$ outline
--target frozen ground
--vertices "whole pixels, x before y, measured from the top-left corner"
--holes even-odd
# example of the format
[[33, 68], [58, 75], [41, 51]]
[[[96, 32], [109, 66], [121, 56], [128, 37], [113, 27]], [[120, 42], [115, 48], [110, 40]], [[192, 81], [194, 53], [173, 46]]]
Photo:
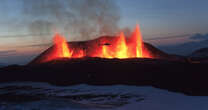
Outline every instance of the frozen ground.
[[37, 83], [25, 82], [23, 83], [14, 83], [0, 84], [0, 110], [104, 110], [164, 110], [208, 110], [208, 97], [203, 96], [199, 97], [188, 96], [178, 93], [169, 92], [164, 90], [157, 89], [152, 87], [146, 87], [126, 86], [122, 85], [108, 86], [99, 86], [79, 85], [66, 87], [59, 87], [47, 84], [48, 83]]

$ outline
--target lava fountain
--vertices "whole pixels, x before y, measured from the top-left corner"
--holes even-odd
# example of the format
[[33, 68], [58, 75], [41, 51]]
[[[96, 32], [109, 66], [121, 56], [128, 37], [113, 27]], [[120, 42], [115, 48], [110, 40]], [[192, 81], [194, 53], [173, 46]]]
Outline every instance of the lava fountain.
[[55, 56], [53, 57], [62, 58], [71, 58], [73, 53], [73, 50], [72, 52], [68, 46], [67, 41], [66, 42], [65, 38], [58, 34], [57, 33], [54, 37], [54, 44], [55, 48], [54, 46], [55, 50], [54, 54]]
[[54, 39], [54, 45], [51, 53], [46, 56], [43, 62], [45, 62], [60, 58], [74, 58], [93, 57], [105, 58], [109, 59], [116, 58], [120, 59], [135, 58], [152, 58], [148, 51], [144, 51], [144, 46], [142, 38], [142, 35], [140, 31], [139, 25], [137, 25], [134, 31], [131, 36], [127, 37], [126, 38], [123, 32], [122, 32], [116, 37], [112, 37], [112, 39], [102, 39], [95, 42], [88, 42], [88, 44], [84, 46], [81, 47], [77, 46], [73, 46], [69, 45], [64, 37], [59, 34], [55, 34]]

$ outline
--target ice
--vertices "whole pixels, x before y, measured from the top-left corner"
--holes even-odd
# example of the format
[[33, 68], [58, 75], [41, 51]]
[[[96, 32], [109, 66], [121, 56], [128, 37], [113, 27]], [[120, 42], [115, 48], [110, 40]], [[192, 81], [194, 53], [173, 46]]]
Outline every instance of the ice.
[[151, 87], [131, 86], [124, 85], [102, 86], [94, 86], [82, 84], [83, 85], [65, 86], [63, 87], [51, 85], [46, 83], [22, 82], [17, 82], [13, 83], [8, 83], [0, 84], [0, 110], [89, 110], [99, 110], [103, 109], [108, 110], [208, 110], [208, 97], [204, 96], [187, 96], [183, 94], [171, 92]]

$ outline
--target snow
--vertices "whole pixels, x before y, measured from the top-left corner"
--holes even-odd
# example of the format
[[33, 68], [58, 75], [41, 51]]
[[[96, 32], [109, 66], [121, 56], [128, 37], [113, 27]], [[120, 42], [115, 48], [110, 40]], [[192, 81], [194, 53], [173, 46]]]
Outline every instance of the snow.
[[[175, 93], [151, 87], [129, 86], [124, 85], [104, 86], [93, 86], [82, 84], [83, 85], [68, 86], [60, 87], [51, 85], [46, 83], [20, 82], [16, 83], [8, 83], [0, 84], [0, 110], [104, 110], [164, 110], [208, 110], [208, 96], [187, 96], [183, 94], [179, 93]], [[3, 97], [9, 94], [8, 99]]]

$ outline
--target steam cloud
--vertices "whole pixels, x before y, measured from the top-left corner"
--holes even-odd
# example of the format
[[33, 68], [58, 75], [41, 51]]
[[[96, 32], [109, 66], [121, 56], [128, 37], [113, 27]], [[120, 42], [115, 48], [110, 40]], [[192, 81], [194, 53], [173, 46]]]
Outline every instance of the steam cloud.
[[52, 33], [52, 31], [55, 31], [71, 35], [72, 33], [75, 38], [72, 39], [75, 40], [86, 40], [103, 35], [114, 35], [118, 32], [119, 28], [118, 27], [118, 23], [120, 19], [120, 16], [119, 9], [114, 0], [22, 0], [23, 6], [23, 11], [24, 15], [30, 18], [29, 31], [33, 34], [45, 34]]

